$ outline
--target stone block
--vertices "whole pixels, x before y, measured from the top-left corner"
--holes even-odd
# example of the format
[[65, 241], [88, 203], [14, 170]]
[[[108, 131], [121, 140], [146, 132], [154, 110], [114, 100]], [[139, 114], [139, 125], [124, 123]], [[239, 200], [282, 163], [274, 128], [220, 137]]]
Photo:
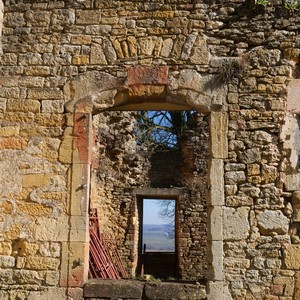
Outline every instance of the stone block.
[[42, 217], [38, 218], [36, 222], [35, 233], [35, 237], [37, 240], [44, 241], [66, 241], [68, 240], [69, 230], [69, 218], [66, 216], [61, 216], [56, 219], [52, 218]]
[[261, 162], [261, 154], [260, 149], [256, 148], [252, 148], [254, 149], [246, 149], [248, 150], [238, 152], [238, 156], [241, 162], [245, 164], [252, 164], [257, 162]]
[[81, 288], [69, 288], [67, 292], [68, 292], [68, 297], [73, 300], [82, 300], [83, 298], [83, 289]]
[[20, 132], [20, 126], [2, 126], [4, 127], [0, 128], [0, 135], [1, 137], [5, 137], [18, 136]]
[[300, 87], [300, 79], [291, 79], [289, 82], [288, 88], [287, 101], [287, 110], [293, 113], [300, 113], [299, 101]]
[[223, 217], [224, 240], [242, 240], [246, 239], [249, 235], [249, 233], [250, 227], [248, 217], [249, 219], [249, 214], [250, 208], [246, 207], [234, 208], [229, 208], [225, 207], [223, 211], [224, 219]]
[[61, 288], [56, 287], [52, 288], [47, 288], [46, 290], [42, 291], [30, 291], [27, 300], [48, 300], [52, 299], [59, 300], [66, 300], [67, 298], [66, 290], [65, 288]]
[[29, 99], [22, 101], [12, 100], [8, 100], [6, 106], [7, 111], [29, 112], [37, 113], [40, 112], [40, 102], [37, 100], [27, 100]]
[[127, 72], [128, 72], [127, 83], [125, 83], [129, 86], [136, 85], [147, 85], [151, 84], [158, 85], [165, 85], [167, 84], [168, 76], [168, 67], [166, 66], [157, 66], [153, 67], [147, 66], [137, 66], [135, 67], [130, 67]]
[[31, 270], [14, 270], [14, 278], [17, 284], [34, 284], [41, 285], [44, 279], [44, 272], [40, 272]]
[[136, 281], [119, 280], [101, 279], [103, 280], [96, 279], [92, 279], [85, 283], [84, 290], [84, 298], [113, 298], [117, 299], [119, 298], [124, 299], [122, 298], [135, 299], [142, 299], [143, 290], [144, 286], [142, 282]]
[[0, 255], [9, 256], [11, 255], [12, 251], [12, 247], [10, 242], [0, 242]]
[[80, 242], [70, 242], [69, 245], [69, 255], [68, 266], [69, 270], [68, 285], [72, 287], [81, 287], [86, 281], [88, 277], [89, 257], [89, 244], [87, 241], [86, 243]]
[[244, 183], [246, 180], [245, 172], [243, 171], [230, 171], [225, 173], [225, 183], [231, 185]]
[[207, 211], [208, 213], [208, 225], [207, 238], [212, 241], [222, 241], [223, 239], [223, 222], [222, 224], [223, 216], [223, 207], [221, 206], [216, 206], [212, 207], [208, 207]]
[[22, 184], [24, 188], [37, 187], [48, 185], [50, 181], [50, 174], [45, 174], [37, 173], [35, 174], [29, 174], [23, 175], [23, 177]]
[[90, 59], [88, 55], [75, 55], [72, 59], [72, 64], [77, 65], [85, 65], [89, 64], [89, 59]]
[[45, 279], [45, 283], [50, 286], [58, 286], [59, 282], [60, 275], [58, 271], [46, 271]]
[[17, 208], [18, 206], [18, 211], [21, 213], [33, 216], [49, 216], [52, 214], [53, 208], [49, 206], [42, 205], [38, 203], [31, 203], [19, 202]]
[[209, 64], [210, 54], [210, 53], [206, 46], [201, 46], [203, 47], [194, 47], [188, 60], [191, 64], [198, 64], [196, 65], [203, 64]]
[[89, 223], [87, 215], [82, 215], [84, 216], [71, 216], [70, 221], [70, 229], [71, 227], [70, 236], [70, 240], [76, 242], [87, 242], [89, 239], [89, 231], [88, 229]]
[[91, 48], [90, 59], [90, 63], [92, 64], [103, 65], [107, 65], [107, 61], [103, 50], [101, 45], [95, 44], [93, 44]]
[[247, 164], [247, 172], [248, 176], [259, 175], [260, 173], [260, 165], [258, 164]]
[[171, 283], [146, 283], [144, 293], [146, 299], [181, 299], [198, 300], [202, 300], [206, 299], [206, 293], [205, 288], [199, 285], [185, 284], [183, 287], [181, 284]]
[[90, 25], [92, 24], [97, 25], [100, 23], [101, 17], [101, 11], [97, 10], [77, 10], [76, 13], [76, 24], [85, 25]]
[[276, 285], [281, 285], [285, 288], [284, 289], [283, 295], [286, 296], [293, 296], [294, 292], [294, 281], [295, 281], [293, 277], [278, 277], [280, 276], [273, 278], [273, 283]]
[[31, 88], [29, 89], [28, 90], [28, 97], [29, 99], [38, 100], [59, 100], [63, 99], [63, 95], [61, 90], [60, 89], [52, 88], [37, 88], [35, 89]]
[[59, 285], [62, 287], [67, 287], [68, 285], [69, 264], [69, 242], [62, 242], [61, 245], [61, 257], [60, 274], [60, 278]]
[[71, 179], [71, 199], [70, 214], [73, 216], [81, 216], [86, 217], [88, 213], [88, 203], [89, 191], [90, 173], [90, 169], [89, 165], [85, 164], [73, 164], [72, 168]]
[[44, 100], [40, 103], [42, 103], [42, 113], [63, 113], [64, 109], [64, 101], [62, 100]]
[[72, 163], [72, 157], [73, 151], [72, 153], [73, 147], [73, 137], [69, 136], [65, 136], [62, 140], [60, 145], [59, 152], [59, 161], [65, 163]]
[[208, 177], [210, 189], [207, 202], [208, 206], [218, 206], [223, 205], [225, 204], [224, 187], [224, 173], [223, 160], [221, 159], [212, 159], [211, 161], [210, 159], [209, 172], [209, 179]]
[[211, 137], [210, 144], [211, 154], [211, 158], [224, 158], [224, 159], [228, 157], [228, 143], [227, 134], [228, 122], [228, 118], [227, 114], [223, 113], [216, 112], [212, 112], [210, 115], [210, 129]]
[[221, 281], [209, 281], [208, 284], [208, 289], [207, 300], [216, 300], [216, 299], [220, 300], [224, 300], [224, 289], [223, 282]]
[[218, 280], [222, 281], [223, 279], [223, 241], [211, 241], [210, 244], [207, 261], [208, 259], [209, 265], [208, 271], [209, 273], [209, 280]]
[[257, 215], [257, 220], [259, 229], [261, 233], [266, 235], [270, 234], [274, 232], [280, 234], [287, 234], [289, 226], [289, 219], [285, 216], [284, 216], [282, 212], [278, 210], [274, 211], [268, 210], [264, 210], [266, 211], [260, 212]]
[[13, 268], [15, 265], [15, 258], [11, 256], [6, 256], [0, 255], [0, 268]]
[[36, 270], [57, 270], [60, 264], [60, 259], [56, 258], [52, 258], [35, 256], [29, 256], [31, 257], [27, 257], [25, 265], [26, 268]]
[[300, 299], [300, 273], [298, 270], [295, 274], [294, 292], [294, 299]]
[[297, 174], [290, 174], [285, 175], [285, 183], [286, 189], [287, 191], [291, 191], [300, 190], [300, 173], [295, 173]]
[[[289, 244], [291, 245], [285, 245], [284, 254], [284, 263], [287, 269], [298, 270], [300, 269], [300, 245], [295, 245]], [[296, 281], [296, 286], [297, 284], [297, 279]]]

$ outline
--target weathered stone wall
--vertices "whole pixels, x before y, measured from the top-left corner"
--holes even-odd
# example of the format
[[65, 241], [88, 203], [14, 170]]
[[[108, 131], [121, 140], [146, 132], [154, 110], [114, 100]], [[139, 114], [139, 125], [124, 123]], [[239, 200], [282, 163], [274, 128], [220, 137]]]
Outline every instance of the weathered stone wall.
[[0, 106], [1, 122], [0, 134], [1, 196], [1, 297], [39, 299], [62, 299], [80, 297], [80, 289], [87, 276], [87, 210], [89, 194], [90, 154], [92, 138], [90, 113], [115, 106], [130, 108], [158, 108], [179, 105], [184, 109], [191, 107], [210, 114], [211, 146], [211, 158], [209, 166], [208, 217], [208, 294], [211, 299], [274, 299], [287, 300], [299, 298], [298, 192], [300, 188], [299, 167], [294, 143], [287, 132], [297, 132], [299, 123], [294, 121], [299, 111], [299, 88], [297, 82], [299, 63], [299, 18], [295, 11], [285, 9], [283, 1], [271, 1], [266, 7], [255, 5], [255, 1], [191, 1], [187, 0], [167, 1], [111, 1], [95, 0], [55, 1], [7, 0], [4, 4], [4, 14], [2, 38]]
[[[136, 270], [138, 259], [140, 213], [138, 209], [140, 198], [133, 195], [139, 193], [139, 189], [148, 189], [148, 194], [143, 194], [144, 197], [152, 196], [153, 189], [164, 189], [164, 195], [157, 194], [157, 198], [167, 195], [170, 188], [176, 188], [180, 195], [172, 195], [177, 198], [176, 217], [176, 241], [178, 277], [187, 280], [198, 280], [204, 278], [207, 264], [206, 253], [207, 236], [206, 223], [207, 219], [205, 198], [207, 193], [207, 164], [209, 156], [209, 131], [207, 117], [194, 115], [194, 120], [193, 130], [187, 130], [181, 140], [179, 149], [159, 151], [144, 146], [138, 148], [134, 125], [136, 121], [134, 112], [105, 112], [95, 116], [93, 121], [95, 140], [93, 159], [95, 163], [92, 175], [91, 196], [91, 206], [98, 208], [101, 229], [112, 236], [117, 243], [117, 247], [128, 271], [133, 276], [138, 275]], [[169, 191], [169, 197], [173, 193]]]

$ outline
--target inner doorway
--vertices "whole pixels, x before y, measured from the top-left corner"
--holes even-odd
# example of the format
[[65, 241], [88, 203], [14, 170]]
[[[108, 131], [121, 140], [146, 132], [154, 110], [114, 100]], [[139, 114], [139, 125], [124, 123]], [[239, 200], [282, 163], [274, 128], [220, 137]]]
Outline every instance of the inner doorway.
[[155, 198], [157, 199], [142, 198], [140, 201], [140, 237], [139, 241], [140, 271], [141, 275], [148, 274], [156, 278], [169, 279], [177, 277], [177, 257], [176, 244], [177, 240], [176, 227], [176, 199], [167, 199]]

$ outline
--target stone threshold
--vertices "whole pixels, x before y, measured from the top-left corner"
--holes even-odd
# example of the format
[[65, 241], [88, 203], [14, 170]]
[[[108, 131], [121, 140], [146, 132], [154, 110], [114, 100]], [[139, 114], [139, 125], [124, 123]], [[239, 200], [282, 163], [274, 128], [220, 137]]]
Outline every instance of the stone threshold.
[[155, 299], [164, 300], [203, 300], [207, 299], [205, 286], [198, 283], [185, 282], [155, 281], [128, 280], [126, 279], [116, 280], [110, 279], [91, 279], [84, 284], [84, 299], [89, 300], [115, 299], [122, 300], [126, 299], [129, 300], [151, 300]]

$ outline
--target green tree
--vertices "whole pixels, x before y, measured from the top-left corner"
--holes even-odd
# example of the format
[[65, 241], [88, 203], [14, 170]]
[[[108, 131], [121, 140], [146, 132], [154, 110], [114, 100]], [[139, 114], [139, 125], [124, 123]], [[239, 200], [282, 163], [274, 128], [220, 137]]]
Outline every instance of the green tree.
[[194, 113], [193, 111], [138, 111], [136, 118], [136, 128], [137, 144], [141, 146], [155, 150], [174, 149], [179, 148], [180, 140], [184, 132], [189, 126], [189, 122]]

